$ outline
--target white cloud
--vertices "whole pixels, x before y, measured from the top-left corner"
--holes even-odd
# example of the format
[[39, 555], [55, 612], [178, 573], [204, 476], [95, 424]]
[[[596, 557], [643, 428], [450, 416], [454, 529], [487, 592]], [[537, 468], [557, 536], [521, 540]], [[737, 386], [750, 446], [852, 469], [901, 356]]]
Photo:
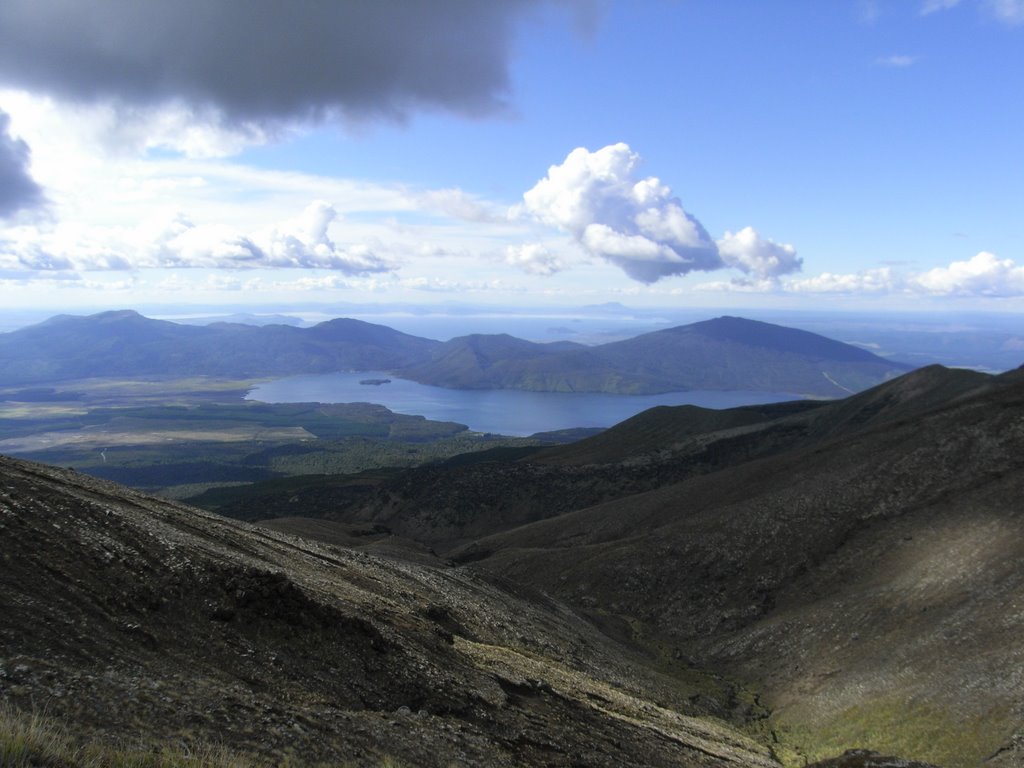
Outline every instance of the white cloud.
[[527, 214], [540, 223], [568, 232], [586, 252], [616, 265], [632, 278], [647, 285], [669, 276], [732, 267], [759, 278], [775, 277], [800, 270], [801, 262], [794, 247], [763, 238], [749, 226], [734, 234], [727, 231], [721, 240], [715, 242], [696, 218], [685, 211], [669, 187], [655, 177], [640, 178], [636, 171], [641, 158], [622, 142], [593, 152], [581, 147], [572, 151], [561, 165], [551, 166], [546, 177], [523, 195], [524, 203], [513, 211], [513, 217]]
[[694, 286], [695, 290], [701, 292], [753, 293], [771, 293], [780, 291], [780, 285], [777, 279], [740, 277], [725, 281], [715, 281], [703, 283]]
[[723, 264], [716, 245], [698, 221], [684, 210], [669, 188], [654, 177], [638, 178], [635, 172], [640, 159], [625, 143], [618, 143], [593, 152], [580, 148], [573, 150], [561, 165], [551, 166], [546, 177], [524, 194], [524, 210], [542, 223], [567, 231], [589, 252], [619, 266], [632, 278], [645, 283], [652, 283], [664, 277], [721, 268]]
[[787, 281], [784, 286], [787, 291], [802, 293], [865, 294], [888, 293], [901, 290], [905, 283], [904, 279], [888, 266], [849, 274], [823, 273], [817, 276], [796, 280]]
[[1024, 24], [1024, 0], [989, 0], [988, 4], [990, 11], [998, 20], [1011, 25], [1015, 25]]
[[960, 4], [961, 0], [924, 0], [920, 7], [920, 15], [928, 15], [940, 11], [947, 10], [955, 7]]
[[507, 223], [508, 218], [504, 209], [489, 203], [458, 188], [445, 188], [447, 189], [429, 190], [413, 194], [422, 208], [426, 210], [435, 210], [447, 216], [469, 222], [496, 223]]
[[541, 243], [529, 243], [527, 244], [507, 246], [505, 250], [505, 262], [519, 268], [528, 273], [542, 275], [551, 275], [562, 270], [564, 266], [558, 258]]
[[939, 267], [917, 275], [911, 279], [911, 285], [916, 290], [930, 294], [947, 296], [998, 297], [1024, 296], [1024, 266], [1018, 266], [1012, 259], [1000, 259], [988, 252], [980, 252], [969, 260], [954, 262], [945, 267]]
[[1007, 298], [1024, 296], [1024, 266], [1017, 265], [1012, 259], [1001, 259], [988, 252], [980, 252], [972, 258], [922, 272], [900, 272], [889, 266], [846, 274], [826, 272], [815, 276], [797, 279], [771, 280], [762, 278], [701, 284], [698, 289], [709, 291], [743, 291], [849, 295], [876, 295], [899, 294], [910, 296], [925, 296], [968, 298]]
[[876, 59], [875, 63], [880, 66], [895, 68], [906, 68], [911, 66], [916, 62], [918, 57], [909, 55], [898, 54], [883, 56]]
[[[980, 0], [983, 10], [1000, 22], [1011, 25], [1024, 24], [1024, 0]], [[920, 8], [921, 15], [928, 15], [934, 12], [948, 10], [961, 4], [961, 0], [924, 0]]]
[[333, 206], [325, 201], [314, 201], [299, 216], [274, 226], [246, 233], [222, 224], [195, 224], [183, 214], [151, 218], [130, 229], [119, 227], [88, 227], [66, 223], [50, 236], [25, 227], [10, 233], [21, 237], [0, 244], [0, 268], [11, 270], [79, 270], [83, 271], [188, 268], [221, 269], [289, 268], [330, 270], [352, 275], [391, 271], [395, 267], [363, 243], [341, 246], [332, 240], [329, 229], [337, 214]]
[[777, 243], [762, 237], [751, 227], [747, 227], [734, 234], [728, 231], [717, 243], [720, 255], [727, 265], [762, 279], [775, 277], [800, 271], [802, 266], [802, 261], [796, 254], [796, 250], [793, 245]]

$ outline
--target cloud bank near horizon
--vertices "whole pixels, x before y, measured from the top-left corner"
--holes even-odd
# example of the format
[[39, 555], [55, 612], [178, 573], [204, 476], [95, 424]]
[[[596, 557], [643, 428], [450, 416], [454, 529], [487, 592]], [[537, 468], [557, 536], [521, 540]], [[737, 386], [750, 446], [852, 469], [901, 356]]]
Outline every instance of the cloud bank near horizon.
[[219, 270], [286, 269], [324, 269], [352, 276], [393, 271], [395, 267], [367, 245], [341, 246], [331, 239], [328, 230], [337, 215], [334, 206], [325, 201], [314, 201], [300, 215], [276, 225], [247, 234], [223, 225], [210, 224], [197, 225], [182, 213], [150, 219], [131, 229], [115, 233], [105, 230], [78, 233], [76, 249], [49, 249], [35, 239], [0, 243], [0, 271], [17, 272], [131, 271], [141, 269], [215, 269]]
[[1004, 299], [1024, 297], [1024, 267], [1011, 259], [1002, 259], [989, 252], [983, 251], [970, 258], [919, 272], [901, 272], [889, 267], [864, 270], [854, 273], [835, 273], [825, 272], [815, 276], [778, 282], [744, 280], [708, 283], [697, 287], [704, 291], [777, 292], [798, 294], [865, 295], [898, 295], [958, 298], [985, 298]]

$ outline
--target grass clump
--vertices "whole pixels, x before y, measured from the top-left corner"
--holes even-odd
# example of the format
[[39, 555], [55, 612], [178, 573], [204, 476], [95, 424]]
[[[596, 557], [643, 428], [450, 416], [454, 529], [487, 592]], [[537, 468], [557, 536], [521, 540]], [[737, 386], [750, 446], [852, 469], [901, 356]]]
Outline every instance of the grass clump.
[[76, 739], [61, 725], [38, 713], [24, 713], [7, 704], [0, 703], [0, 768], [252, 768], [260, 764], [234, 754], [222, 747], [204, 744], [157, 751], [113, 745], [97, 740], [83, 742]]

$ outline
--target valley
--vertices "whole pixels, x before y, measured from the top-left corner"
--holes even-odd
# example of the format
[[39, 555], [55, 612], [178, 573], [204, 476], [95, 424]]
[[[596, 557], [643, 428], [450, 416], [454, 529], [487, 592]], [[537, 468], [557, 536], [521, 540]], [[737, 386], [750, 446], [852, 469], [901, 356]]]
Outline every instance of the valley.
[[[1017, 570], [1024, 525], [1016, 501], [1024, 487], [1024, 368], [995, 375], [932, 366], [896, 375], [848, 396], [712, 408], [659, 405], [603, 430], [566, 430], [515, 437], [473, 432], [462, 424], [400, 414], [373, 404], [261, 403], [243, 398], [262, 378], [153, 375], [49, 380], [3, 388], [0, 451], [43, 461], [0, 458], [0, 527], [7, 542], [0, 588], [0, 702], [13, 713], [41, 711], [76, 743], [138, 739], [158, 750], [177, 742], [201, 751], [214, 743], [252, 764], [566, 765], [923, 766], [1014, 766], [1024, 760], [1024, 684], [1018, 677], [1024, 584]], [[795, 338], [782, 331], [743, 325], [763, 332], [762, 349], [779, 349]]]

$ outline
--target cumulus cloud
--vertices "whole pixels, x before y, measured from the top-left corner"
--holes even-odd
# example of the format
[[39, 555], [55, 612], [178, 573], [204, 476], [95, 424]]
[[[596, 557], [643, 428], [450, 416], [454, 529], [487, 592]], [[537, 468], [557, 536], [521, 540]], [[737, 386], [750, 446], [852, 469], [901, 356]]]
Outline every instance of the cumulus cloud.
[[505, 250], [505, 262], [519, 268], [528, 273], [542, 275], [551, 275], [562, 270], [563, 266], [558, 258], [541, 243], [530, 243], [526, 244], [509, 246]]
[[523, 209], [539, 221], [569, 232], [586, 251], [616, 264], [632, 278], [645, 283], [652, 283], [664, 277], [684, 274], [697, 270], [714, 270], [724, 266], [716, 245], [699, 221], [684, 210], [669, 188], [654, 177], [638, 178], [636, 171], [640, 158], [623, 142], [592, 152], [582, 147], [573, 150], [561, 165], [551, 166], [546, 177], [524, 194]]
[[[0, 6], [0, 80], [11, 85], [76, 101], [117, 101], [127, 105], [147, 107], [175, 101], [220, 111], [233, 123], [300, 119], [337, 112], [352, 117], [400, 117], [423, 107], [447, 109], [466, 114], [484, 114], [501, 108], [509, 85], [507, 66], [516, 22], [545, 0], [458, 0], [288, 3], [277, 0], [179, 0], [172, 2], [139, 2], [135, 0], [5, 0]], [[584, 1], [580, 14], [596, 14], [596, 4]]]
[[1024, 296], [1024, 266], [1018, 266], [1012, 259], [1000, 259], [988, 252], [980, 252], [969, 260], [954, 262], [945, 267], [939, 267], [914, 276], [911, 281], [914, 289], [934, 295], [990, 297]]
[[779, 243], [762, 237], [751, 227], [747, 227], [734, 234], [728, 230], [722, 239], [717, 241], [719, 252], [724, 262], [730, 266], [761, 279], [771, 278], [800, 271], [802, 267], [802, 260], [797, 256], [795, 246]]
[[546, 177], [523, 195], [524, 203], [514, 214], [525, 212], [541, 223], [567, 231], [586, 252], [615, 264], [634, 280], [649, 284], [668, 276], [733, 267], [759, 278], [775, 277], [801, 269], [795, 248], [763, 238], [750, 226], [736, 233], [726, 232], [722, 240], [714, 241], [700, 222], [684, 209], [669, 187], [655, 177], [640, 177], [636, 172], [641, 158], [622, 142], [593, 152], [581, 147], [573, 150], [562, 164], [551, 166]]
[[0, 109], [0, 218], [8, 217], [22, 210], [33, 208], [42, 204], [44, 198], [42, 190], [32, 177], [28, 170], [30, 155], [29, 147], [24, 141], [12, 136], [9, 131], [10, 119], [7, 113]]
[[337, 215], [333, 206], [324, 201], [316, 201], [308, 206], [300, 215], [277, 226], [249, 234], [238, 233], [219, 225], [195, 225], [184, 216], [177, 215], [155, 232], [146, 226], [139, 234], [144, 242], [140, 243], [141, 259], [136, 262], [135, 267], [202, 267], [224, 269], [278, 268], [325, 269], [353, 275], [390, 271], [392, 267], [363, 244], [341, 248], [329, 237], [328, 228]]

